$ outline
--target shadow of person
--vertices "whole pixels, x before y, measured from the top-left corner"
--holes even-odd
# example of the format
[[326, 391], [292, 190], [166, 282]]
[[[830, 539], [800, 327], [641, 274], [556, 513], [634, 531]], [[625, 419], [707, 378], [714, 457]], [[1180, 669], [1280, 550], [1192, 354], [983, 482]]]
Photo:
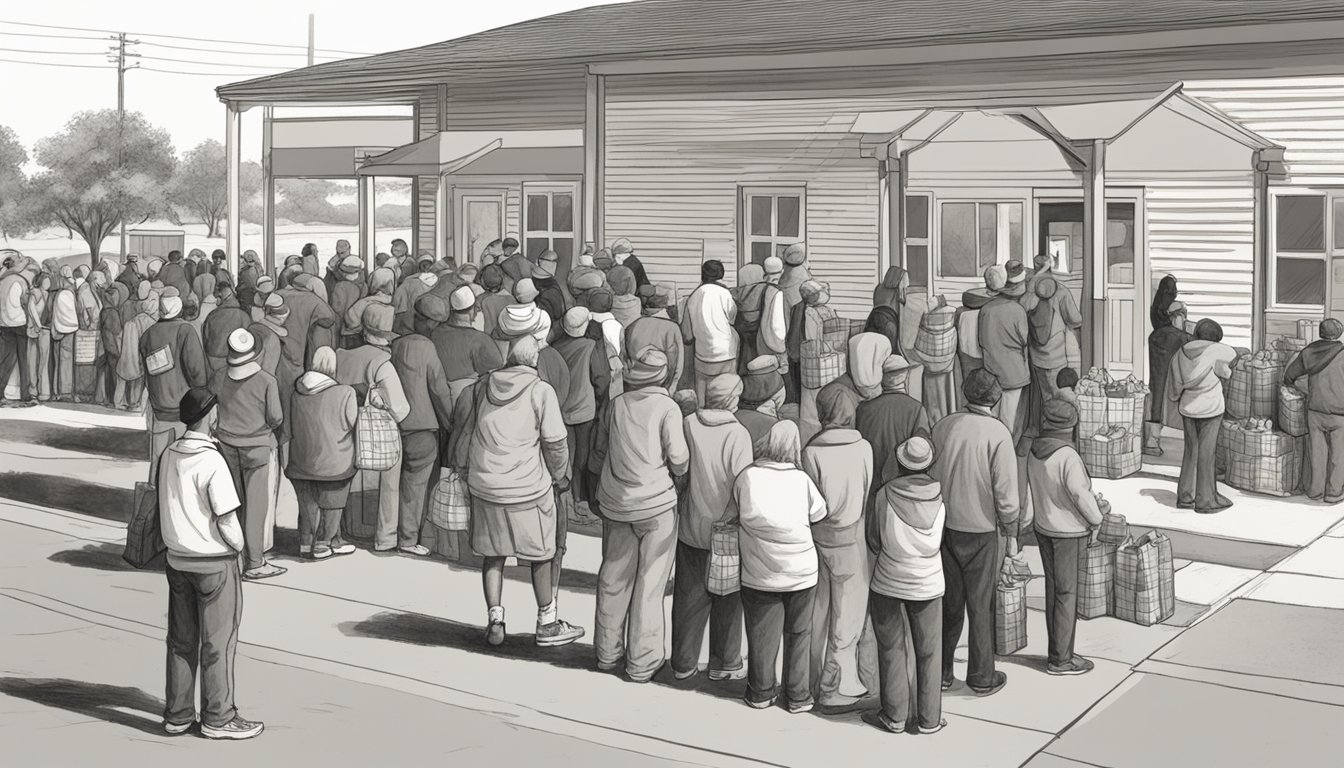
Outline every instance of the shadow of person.
[[161, 720], [164, 709], [163, 701], [148, 694], [140, 689], [65, 679], [5, 677], [0, 679], [0, 693], [46, 706], [61, 709], [150, 734], [162, 734]]
[[1162, 506], [1172, 509], [1177, 509], [1177, 494], [1171, 490], [1152, 488], [1148, 488], [1140, 490], [1140, 495], [1151, 499], [1156, 503]]
[[[58, 551], [47, 557], [49, 561], [81, 568], [105, 571], [133, 571], [137, 570], [123, 559], [124, 546], [120, 544], [108, 543], [85, 545], [83, 548]], [[144, 570], [162, 572], [165, 567], [164, 558], [160, 557], [151, 562]]]
[[135, 498], [133, 489], [111, 487], [71, 477], [48, 475], [37, 473], [5, 471], [0, 473], [0, 497], [41, 507], [74, 512], [116, 522], [128, 522]]

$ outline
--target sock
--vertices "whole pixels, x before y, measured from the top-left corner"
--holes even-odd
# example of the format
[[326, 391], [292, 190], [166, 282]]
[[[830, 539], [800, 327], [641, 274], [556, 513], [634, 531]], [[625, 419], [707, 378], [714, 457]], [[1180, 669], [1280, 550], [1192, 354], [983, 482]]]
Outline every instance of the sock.
[[556, 605], [556, 601], [553, 600], [549, 605], [539, 608], [538, 613], [537, 623], [539, 627], [547, 625], [556, 621], [558, 616], [558, 610]]
[[500, 606], [493, 606], [488, 608], [488, 623], [504, 623], [504, 609]]

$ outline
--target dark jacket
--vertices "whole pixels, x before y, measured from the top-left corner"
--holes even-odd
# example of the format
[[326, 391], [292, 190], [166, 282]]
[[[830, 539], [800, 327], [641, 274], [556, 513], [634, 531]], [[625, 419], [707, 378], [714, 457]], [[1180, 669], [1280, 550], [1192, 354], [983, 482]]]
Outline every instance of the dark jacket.
[[[310, 368], [313, 354], [321, 347], [334, 347], [334, 331], [335, 317], [331, 308], [314, 294], [308, 291], [292, 287], [276, 291], [291, 312], [285, 323], [287, 334], [282, 340], [282, 350], [291, 370], [295, 375]], [[281, 388], [287, 390], [293, 388], [293, 382], [280, 379]]]
[[778, 422], [777, 418], [753, 409], [739, 408], [734, 414], [738, 421], [747, 429], [752, 441], [753, 445], [767, 435], [771, 428]]
[[235, 330], [248, 327], [251, 323], [250, 315], [240, 307], [236, 298], [231, 296], [208, 315], [202, 325], [202, 336], [203, 348], [212, 374], [225, 366], [228, 353], [228, 337]]
[[[177, 422], [179, 418], [179, 406], [181, 399], [190, 388], [205, 387], [208, 383], [208, 373], [201, 342], [194, 328], [186, 321], [180, 317], [156, 322], [142, 334], [139, 344], [139, 352], [145, 364], [149, 401], [157, 420]], [[151, 372], [150, 357], [157, 354], [156, 360], [163, 358], [170, 367], [157, 374]]]
[[117, 276], [116, 281], [126, 286], [129, 290], [129, 299], [134, 300], [137, 295], [138, 286], [142, 279], [138, 272], [134, 267], [128, 265], [123, 267], [119, 275]]
[[984, 368], [994, 375], [1003, 389], [1019, 389], [1028, 385], [1030, 381], [1027, 354], [1029, 331], [1026, 311], [1016, 299], [999, 296], [993, 299], [980, 310], [978, 318], [978, 337], [984, 360]]
[[636, 294], [640, 287], [651, 284], [644, 267], [636, 254], [630, 253], [620, 265], [625, 267], [631, 270], [635, 277]]
[[920, 402], [903, 393], [885, 393], [877, 397], [860, 403], [856, 410], [855, 424], [860, 435], [868, 442], [872, 449], [874, 478], [867, 508], [870, 512], [877, 493], [884, 485], [902, 473], [894, 457], [895, 451], [903, 442], [916, 435], [930, 436], [931, 425], [925, 408]]
[[556, 341], [552, 347], [564, 358], [569, 370], [569, 381], [568, 394], [560, 403], [566, 425], [584, 424], [596, 418], [599, 391], [605, 399], [610, 383], [610, 369], [602, 343], [586, 337], [571, 337], [566, 335]]
[[233, 447], [274, 447], [276, 443], [276, 432], [283, 422], [278, 385], [274, 376], [263, 369], [242, 380], [231, 379], [229, 368], [216, 373], [210, 388], [218, 398], [219, 420], [217, 431], [220, 441]]
[[1155, 394], [1149, 398], [1150, 409], [1149, 421], [1163, 424], [1166, 405], [1166, 384], [1172, 359], [1185, 344], [1193, 340], [1193, 336], [1182, 329], [1168, 325], [1152, 332], [1148, 338], [1149, 352], [1150, 391]]
[[355, 475], [355, 427], [358, 411], [356, 395], [352, 387], [337, 384], [333, 379], [311, 370], [299, 378], [291, 405], [291, 438], [285, 475], [292, 479], [323, 481], [345, 480]]
[[1320, 339], [1309, 344], [1285, 371], [1285, 381], [1294, 381], [1305, 374], [1309, 380], [1308, 411], [1336, 415], [1344, 415], [1344, 354], [1344, 344], [1337, 340]]
[[119, 357], [120, 353], [124, 325], [119, 307], [108, 305], [103, 310], [100, 316], [100, 327], [101, 339], [105, 353], [109, 357]]
[[367, 294], [365, 288], [361, 282], [347, 279], [339, 282], [334, 286], [330, 295], [330, 305], [335, 317], [336, 338], [346, 334], [345, 325], [346, 314], [352, 305]]
[[563, 412], [563, 404], [568, 400], [571, 386], [569, 365], [561, 353], [553, 347], [545, 346], [539, 352], [537, 369], [540, 379], [552, 387]]
[[165, 286], [176, 287], [185, 304], [187, 298], [191, 293], [191, 285], [185, 270], [181, 263], [167, 262], [162, 267], [156, 278]]
[[410, 408], [410, 414], [398, 425], [402, 432], [445, 430], [451, 425], [452, 403], [447, 378], [433, 343], [427, 337], [417, 334], [409, 334], [395, 339], [391, 345], [392, 362], [400, 380]]
[[652, 346], [663, 352], [667, 359], [668, 378], [664, 384], [670, 388], [674, 388], [681, 377], [683, 365], [682, 359], [685, 348], [680, 327], [668, 318], [655, 316], [645, 316], [639, 318], [625, 328], [622, 350], [623, 356], [627, 363], [645, 347]]
[[504, 367], [504, 361], [497, 344], [484, 333], [469, 326], [458, 326], [448, 323], [435, 328], [431, 338], [448, 381], [473, 378]]
[[539, 278], [533, 278], [534, 284], [539, 293], [535, 301], [537, 306], [548, 314], [554, 327], [558, 328], [565, 312], [567, 311], [565, 294], [557, 281], [553, 278]]

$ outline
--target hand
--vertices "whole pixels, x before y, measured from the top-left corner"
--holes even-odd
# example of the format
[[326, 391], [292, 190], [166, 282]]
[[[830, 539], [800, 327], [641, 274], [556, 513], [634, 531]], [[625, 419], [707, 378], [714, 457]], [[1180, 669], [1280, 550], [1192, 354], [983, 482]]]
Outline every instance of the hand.
[[1018, 536], [1009, 536], [1007, 539], [1007, 553], [1009, 557], [1017, 557], [1020, 552], [1018, 540]]
[[385, 399], [379, 389], [371, 389], [369, 392], [369, 404], [377, 408], [387, 410], [387, 404]]
[[571, 484], [571, 478], [565, 477], [563, 478], [559, 478], [554, 481], [554, 485], [557, 490], [562, 493], [569, 491]]

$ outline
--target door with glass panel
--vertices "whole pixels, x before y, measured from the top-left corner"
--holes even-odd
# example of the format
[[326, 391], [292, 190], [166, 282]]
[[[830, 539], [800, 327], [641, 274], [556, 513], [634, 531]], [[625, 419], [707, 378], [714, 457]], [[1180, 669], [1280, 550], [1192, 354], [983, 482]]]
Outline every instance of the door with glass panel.
[[558, 263], [558, 279], [563, 280], [570, 270], [578, 242], [577, 223], [579, 216], [576, 206], [578, 187], [577, 183], [525, 184], [523, 188], [523, 218], [524, 224], [523, 247], [526, 257], [534, 260], [547, 250], [555, 251]]

